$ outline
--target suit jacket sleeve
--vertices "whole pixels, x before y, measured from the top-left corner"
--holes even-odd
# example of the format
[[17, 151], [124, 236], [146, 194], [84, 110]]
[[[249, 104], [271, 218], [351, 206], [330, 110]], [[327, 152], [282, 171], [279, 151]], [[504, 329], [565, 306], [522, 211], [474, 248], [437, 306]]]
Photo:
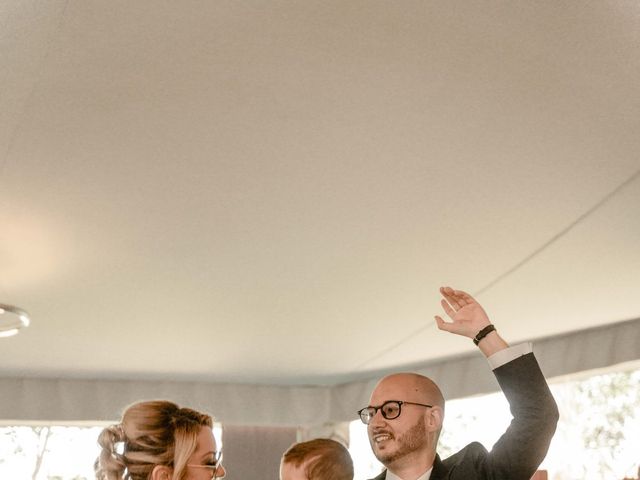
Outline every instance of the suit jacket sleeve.
[[482, 468], [488, 478], [530, 479], [545, 456], [554, 433], [559, 416], [557, 406], [533, 354], [529, 353], [494, 370], [497, 380], [509, 403], [513, 418], [508, 428], [485, 458]]

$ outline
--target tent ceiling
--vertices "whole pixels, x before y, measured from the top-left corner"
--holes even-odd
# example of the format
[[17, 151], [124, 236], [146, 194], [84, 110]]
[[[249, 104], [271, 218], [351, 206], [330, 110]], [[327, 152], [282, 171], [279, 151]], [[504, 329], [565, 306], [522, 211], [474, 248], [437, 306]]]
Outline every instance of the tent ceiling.
[[0, 375], [167, 379], [283, 384], [326, 384], [356, 378], [370, 372], [472, 351], [471, 341], [436, 331], [431, 320], [439, 310], [437, 287], [445, 283], [477, 293], [505, 337], [515, 342], [640, 317], [640, 8], [635, 2], [544, 3], [408, 2], [107, 2], [10, 0], [0, 5], [0, 303], [16, 304], [32, 313], [33, 325], [19, 336], [0, 340]]

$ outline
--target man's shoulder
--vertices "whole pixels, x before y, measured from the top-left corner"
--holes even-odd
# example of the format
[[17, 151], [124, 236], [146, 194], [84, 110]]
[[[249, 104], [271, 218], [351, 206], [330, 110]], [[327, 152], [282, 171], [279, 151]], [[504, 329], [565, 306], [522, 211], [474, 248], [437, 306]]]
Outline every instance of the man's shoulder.
[[449, 468], [453, 467], [463, 462], [476, 462], [486, 457], [488, 453], [487, 449], [479, 442], [472, 442], [459, 451], [443, 460], [442, 461], [443, 465]]
[[457, 478], [455, 479], [473, 477], [478, 470], [479, 466], [485, 462], [487, 458], [488, 452], [484, 446], [478, 442], [472, 442], [459, 451], [441, 461], [440, 455], [436, 455], [431, 476], [431, 480], [439, 480]]

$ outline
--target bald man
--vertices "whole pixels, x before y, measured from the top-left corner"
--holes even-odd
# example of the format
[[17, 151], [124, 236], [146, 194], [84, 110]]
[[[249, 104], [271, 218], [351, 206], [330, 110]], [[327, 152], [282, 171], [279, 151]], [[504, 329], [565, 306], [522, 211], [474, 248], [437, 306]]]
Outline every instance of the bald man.
[[387, 376], [378, 383], [371, 395], [369, 405], [358, 412], [363, 422], [368, 425], [368, 436], [374, 454], [386, 468], [375, 480], [501, 479], [529, 480], [546, 454], [558, 420], [558, 409], [528, 343], [511, 347], [499, 336], [482, 307], [470, 294], [444, 286], [439, 290], [443, 296], [441, 303], [451, 322], [446, 322], [439, 316], [435, 317], [438, 329], [471, 338], [486, 357], [509, 403], [514, 418], [507, 430], [489, 452], [479, 443], [473, 442], [447, 459], [441, 460], [435, 451], [444, 419], [445, 401], [439, 388], [431, 379], [414, 373], [400, 373]]

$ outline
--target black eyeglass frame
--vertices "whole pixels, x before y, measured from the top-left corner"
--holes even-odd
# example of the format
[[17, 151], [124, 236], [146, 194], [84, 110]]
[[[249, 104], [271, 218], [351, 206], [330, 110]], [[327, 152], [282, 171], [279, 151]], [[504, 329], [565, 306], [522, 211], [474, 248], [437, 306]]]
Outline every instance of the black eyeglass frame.
[[[384, 418], [388, 420], [396, 419], [401, 415], [402, 409], [402, 404], [422, 406], [429, 408], [433, 408], [433, 405], [419, 403], [415, 402], [396, 400], [389, 400], [378, 406], [368, 406], [361, 409], [357, 412], [362, 422], [367, 426], [379, 410]], [[390, 403], [394, 403], [398, 405], [398, 414], [394, 416], [388, 416], [385, 412], [384, 407]], [[365, 420], [364, 414], [368, 415], [368, 420]]]

